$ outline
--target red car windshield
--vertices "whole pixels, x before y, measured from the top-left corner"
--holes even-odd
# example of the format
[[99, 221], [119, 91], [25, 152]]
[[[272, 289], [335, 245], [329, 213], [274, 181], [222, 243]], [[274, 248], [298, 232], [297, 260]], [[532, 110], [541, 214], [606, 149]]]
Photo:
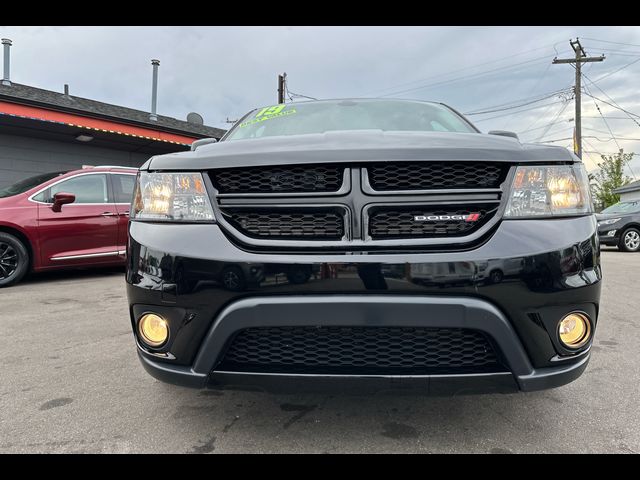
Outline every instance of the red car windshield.
[[68, 172], [54, 172], [52, 173], [43, 174], [27, 178], [7, 187], [0, 189], [0, 198], [9, 197], [23, 193], [47, 181], [64, 174]]

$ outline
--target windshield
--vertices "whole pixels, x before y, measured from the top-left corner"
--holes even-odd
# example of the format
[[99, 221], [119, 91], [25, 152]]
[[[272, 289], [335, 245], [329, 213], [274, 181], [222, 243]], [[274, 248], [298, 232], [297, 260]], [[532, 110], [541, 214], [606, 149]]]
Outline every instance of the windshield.
[[640, 201], [629, 201], [627, 202], [620, 202], [613, 205], [605, 209], [600, 213], [604, 214], [632, 213], [640, 211]]
[[0, 198], [9, 197], [23, 193], [41, 184], [58, 176], [62, 175], [67, 172], [54, 172], [31, 177], [18, 182], [12, 185], [0, 189]]
[[440, 104], [423, 102], [388, 100], [337, 100], [335, 101], [306, 102], [277, 105], [254, 110], [239, 123], [235, 125], [225, 140], [235, 140], [286, 135], [314, 134], [332, 131], [357, 130], [373, 129], [385, 131], [432, 131], [476, 133], [468, 122], [448, 108]]

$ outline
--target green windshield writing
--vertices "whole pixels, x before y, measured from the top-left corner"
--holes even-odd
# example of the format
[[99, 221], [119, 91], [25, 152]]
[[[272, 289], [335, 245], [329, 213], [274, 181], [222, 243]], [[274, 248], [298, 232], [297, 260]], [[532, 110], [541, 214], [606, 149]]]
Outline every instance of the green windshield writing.
[[289, 110], [284, 110], [286, 105], [283, 104], [279, 105], [266, 107], [257, 112], [255, 116], [251, 119], [238, 125], [240, 128], [244, 127], [268, 120], [279, 117], [291, 115], [296, 113], [295, 107]]

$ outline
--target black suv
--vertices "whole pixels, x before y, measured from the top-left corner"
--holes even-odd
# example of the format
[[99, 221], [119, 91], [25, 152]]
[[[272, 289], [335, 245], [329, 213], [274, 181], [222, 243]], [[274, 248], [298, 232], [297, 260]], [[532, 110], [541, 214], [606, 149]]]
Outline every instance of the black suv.
[[632, 252], [636, 252], [640, 250], [640, 200], [632, 201], [619, 202], [605, 209], [597, 215], [599, 240], [601, 245], [614, 246], [623, 251]]
[[471, 123], [446, 105], [416, 101], [347, 99], [284, 104], [254, 110], [241, 119], [218, 143], [199, 142], [191, 151], [153, 157], [140, 168], [129, 228], [127, 289], [132, 325], [142, 365], [157, 379], [186, 386], [300, 391], [333, 388], [358, 392], [416, 388], [425, 393], [458, 393], [544, 389], [563, 385], [577, 378], [587, 366], [598, 314], [601, 280], [599, 242], [583, 163], [564, 148], [521, 144], [516, 138], [480, 133]]

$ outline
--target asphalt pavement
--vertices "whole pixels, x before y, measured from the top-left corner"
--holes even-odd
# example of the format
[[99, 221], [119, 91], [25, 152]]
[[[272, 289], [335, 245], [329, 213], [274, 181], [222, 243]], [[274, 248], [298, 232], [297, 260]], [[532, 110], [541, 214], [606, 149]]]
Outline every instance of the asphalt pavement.
[[548, 391], [516, 394], [433, 397], [378, 395], [370, 397], [334, 395], [274, 395], [260, 392], [192, 390], [164, 384], [147, 375], [138, 361], [131, 332], [122, 270], [71, 272], [34, 275], [18, 286], [0, 289], [0, 453], [48, 452], [167, 453], [316, 452], [320, 453], [393, 452], [476, 453], [575, 452], [640, 453], [640, 275], [640, 256], [607, 249], [602, 253], [604, 280], [601, 312], [591, 361], [584, 375], [571, 384]]

